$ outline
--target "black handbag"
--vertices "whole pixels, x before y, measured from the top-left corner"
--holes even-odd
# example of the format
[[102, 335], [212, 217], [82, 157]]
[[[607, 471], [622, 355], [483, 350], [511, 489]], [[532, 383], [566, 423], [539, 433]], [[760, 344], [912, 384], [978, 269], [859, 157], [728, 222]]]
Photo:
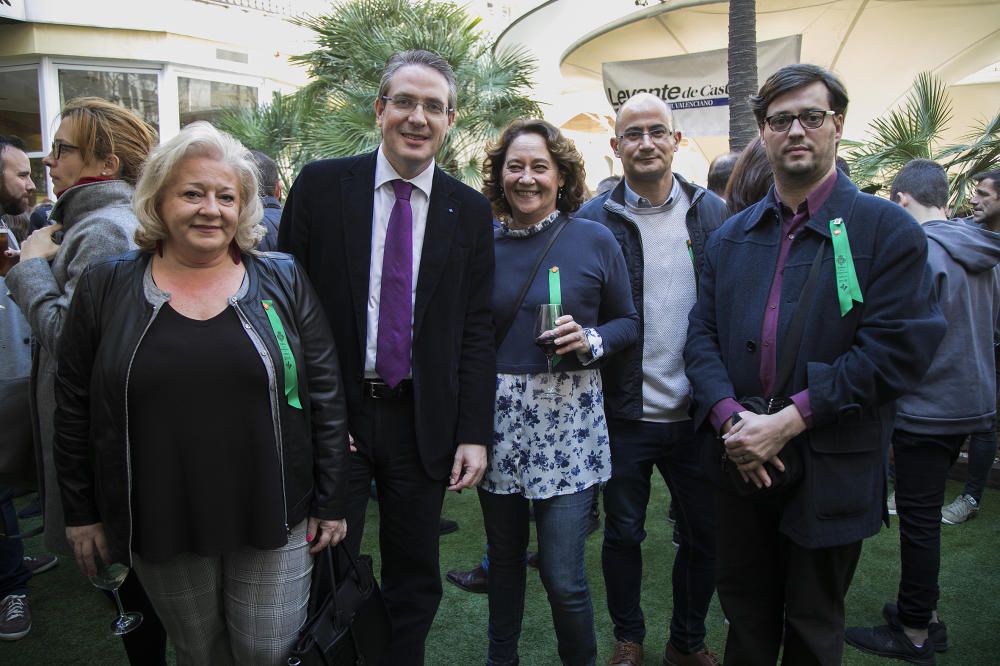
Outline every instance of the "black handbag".
[[359, 666], [377, 664], [390, 638], [390, 621], [378, 586], [373, 575], [371, 557], [363, 555], [355, 559], [344, 545], [337, 545], [343, 561], [347, 562], [346, 571], [338, 581], [334, 573], [333, 556], [334, 548], [325, 548], [317, 558], [310, 595], [308, 619], [302, 629], [288, 659], [289, 666]]
[[[770, 461], [764, 463], [764, 468], [771, 480], [771, 485], [758, 488], [753, 482], [745, 480], [737, 465], [729, 459], [724, 445], [722, 445], [721, 460], [722, 470], [731, 490], [741, 497], [758, 498], [772, 497], [786, 492], [800, 481], [803, 475], [803, 463], [801, 454], [794, 442], [788, 442], [777, 456], [786, 468], [782, 472]], [[782, 352], [778, 360], [776, 371], [775, 391], [779, 393], [785, 390], [790, 381], [807, 312], [810, 306], [826, 243], [821, 243], [813, 262], [806, 282], [803, 287], [798, 305], [783, 342]], [[774, 414], [792, 403], [789, 399], [778, 397], [765, 398], [757, 396], [736, 398], [738, 402], [749, 411], [758, 414]], [[734, 426], [741, 418], [735, 412], [732, 417]]]
[[[731, 489], [738, 495], [743, 497], [762, 498], [784, 493], [799, 482], [803, 473], [803, 462], [797, 447], [790, 442], [777, 454], [784, 466], [784, 471], [780, 471], [771, 461], [765, 462], [763, 466], [771, 480], [771, 485], [758, 488], [754, 483], [744, 480], [736, 464], [729, 460], [725, 452], [722, 453], [722, 467], [728, 478]], [[758, 397], [745, 397], [737, 400], [746, 410], [759, 414], [774, 414], [792, 402], [788, 400], [768, 400]], [[740, 420], [739, 414], [733, 414], [733, 426]]]

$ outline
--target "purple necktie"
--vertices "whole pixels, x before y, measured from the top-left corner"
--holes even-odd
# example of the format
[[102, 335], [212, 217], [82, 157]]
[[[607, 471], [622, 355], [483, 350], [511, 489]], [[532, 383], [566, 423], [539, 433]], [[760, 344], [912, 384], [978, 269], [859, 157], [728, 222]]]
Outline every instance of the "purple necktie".
[[412, 314], [412, 214], [410, 200], [413, 184], [395, 179], [392, 183], [396, 199], [390, 215], [385, 239], [382, 270], [375, 370], [390, 387], [395, 387], [409, 373], [411, 358]]

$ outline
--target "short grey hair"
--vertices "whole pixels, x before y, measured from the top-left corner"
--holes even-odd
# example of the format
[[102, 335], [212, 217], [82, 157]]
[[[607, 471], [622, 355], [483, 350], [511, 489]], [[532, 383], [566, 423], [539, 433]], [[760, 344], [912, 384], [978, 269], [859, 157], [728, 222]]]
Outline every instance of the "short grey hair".
[[158, 242], [168, 237], [168, 230], [158, 211], [165, 187], [183, 160], [192, 157], [208, 157], [219, 160], [233, 169], [238, 178], [240, 205], [235, 241], [242, 252], [251, 252], [266, 234], [266, 229], [260, 222], [263, 215], [263, 207], [258, 196], [259, 172], [251, 153], [237, 140], [202, 120], [188, 125], [173, 138], [153, 150], [139, 178], [133, 199], [133, 208], [140, 223], [134, 237], [141, 250], [152, 251]]
[[437, 72], [446, 80], [448, 87], [448, 108], [453, 111], [457, 106], [457, 83], [454, 71], [449, 63], [442, 57], [429, 51], [418, 49], [412, 49], [393, 54], [388, 60], [382, 73], [378, 95], [378, 100], [387, 95], [394, 75], [402, 68], [408, 66], [422, 66], [427, 67]]

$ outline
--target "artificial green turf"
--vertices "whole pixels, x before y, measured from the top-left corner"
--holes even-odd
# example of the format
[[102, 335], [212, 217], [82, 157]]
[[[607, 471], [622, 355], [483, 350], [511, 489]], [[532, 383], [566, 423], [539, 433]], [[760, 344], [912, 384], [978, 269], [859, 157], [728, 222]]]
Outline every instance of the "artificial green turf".
[[[937, 658], [940, 665], [993, 666], [1000, 663], [1000, 587], [996, 568], [1000, 560], [1000, 491], [987, 490], [979, 517], [961, 526], [943, 526], [940, 613], [948, 625], [952, 649]], [[24, 664], [127, 664], [120, 641], [109, 634], [108, 626], [115, 613], [110, 603], [79, 574], [72, 562], [64, 561], [56, 568], [32, 581], [29, 597], [34, 625], [29, 636], [20, 641], [0, 644], [0, 665], [13, 666]], [[647, 522], [648, 537], [644, 546], [643, 607], [648, 625], [645, 664], [659, 666], [671, 607], [669, 578], [674, 554], [666, 514], [668, 495], [661, 481], [656, 482]], [[427, 662], [430, 666], [483, 664], [486, 652], [487, 598], [444, 583], [444, 596], [428, 642]], [[895, 524], [867, 542], [847, 602], [849, 626], [882, 623], [880, 612], [883, 602], [894, 598], [898, 577], [898, 531]], [[460, 522], [460, 531], [441, 538], [441, 575], [451, 568], [469, 569], [481, 560], [484, 537], [476, 493], [466, 491], [460, 495], [448, 493], [444, 515]], [[524, 626], [520, 644], [521, 663], [525, 666], [558, 664], [551, 618], [545, 593], [536, 571], [529, 570]], [[588, 539], [587, 565], [594, 602], [600, 664], [610, 656], [613, 640], [605, 606], [600, 564], [600, 532]], [[721, 652], [725, 639], [725, 627], [718, 602], [714, 599], [708, 619], [708, 644]], [[377, 552], [377, 506], [370, 506], [363, 550]], [[845, 648], [844, 665], [874, 665], [892, 663]], [[27, 541], [28, 553], [39, 553], [40, 537]], [[960, 492], [960, 485], [949, 481], [947, 502]], [[37, 520], [23, 522], [22, 530], [37, 524]]]

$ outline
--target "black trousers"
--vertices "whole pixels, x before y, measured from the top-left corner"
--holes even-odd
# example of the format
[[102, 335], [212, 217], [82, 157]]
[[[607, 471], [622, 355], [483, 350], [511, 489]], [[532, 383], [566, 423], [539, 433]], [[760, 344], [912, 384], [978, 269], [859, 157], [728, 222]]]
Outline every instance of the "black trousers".
[[727, 666], [776, 665], [780, 648], [784, 645], [782, 663], [792, 666], [817, 664], [835, 666], [841, 664], [844, 636], [844, 600], [860, 556], [861, 542], [820, 549], [802, 548], [778, 531], [783, 499], [751, 500], [720, 490], [717, 494], [717, 590], [724, 613], [730, 622], [724, 660]]
[[382, 593], [392, 625], [390, 642], [381, 664], [396, 666], [423, 665], [425, 640], [434, 619], [442, 594], [439, 564], [439, 523], [446, 484], [444, 480], [432, 480], [425, 472], [416, 447], [413, 398], [411, 394], [402, 397], [378, 399], [363, 397], [363, 419], [350, 425], [357, 452], [353, 454], [347, 519], [348, 525], [347, 546], [355, 555], [359, 553], [372, 477], [376, 481], [380, 518], [379, 539]]
[[[121, 637], [130, 663], [135, 666], [158, 666], [166, 664], [166, 652], [167, 636], [164, 628], [136, 574], [132, 570], [119, 589], [119, 595], [126, 612], [140, 612], [143, 616], [143, 621], [137, 629]], [[113, 595], [108, 591], [107, 597], [113, 600]]]
[[939, 599], [939, 587], [941, 515], [947, 477], [950, 469], [957, 457], [966, 435], [922, 435], [896, 429], [892, 436], [896, 473], [896, 503], [899, 522], [901, 571], [898, 595], [898, 606], [901, 623], [912, 628], [926, 628]]

